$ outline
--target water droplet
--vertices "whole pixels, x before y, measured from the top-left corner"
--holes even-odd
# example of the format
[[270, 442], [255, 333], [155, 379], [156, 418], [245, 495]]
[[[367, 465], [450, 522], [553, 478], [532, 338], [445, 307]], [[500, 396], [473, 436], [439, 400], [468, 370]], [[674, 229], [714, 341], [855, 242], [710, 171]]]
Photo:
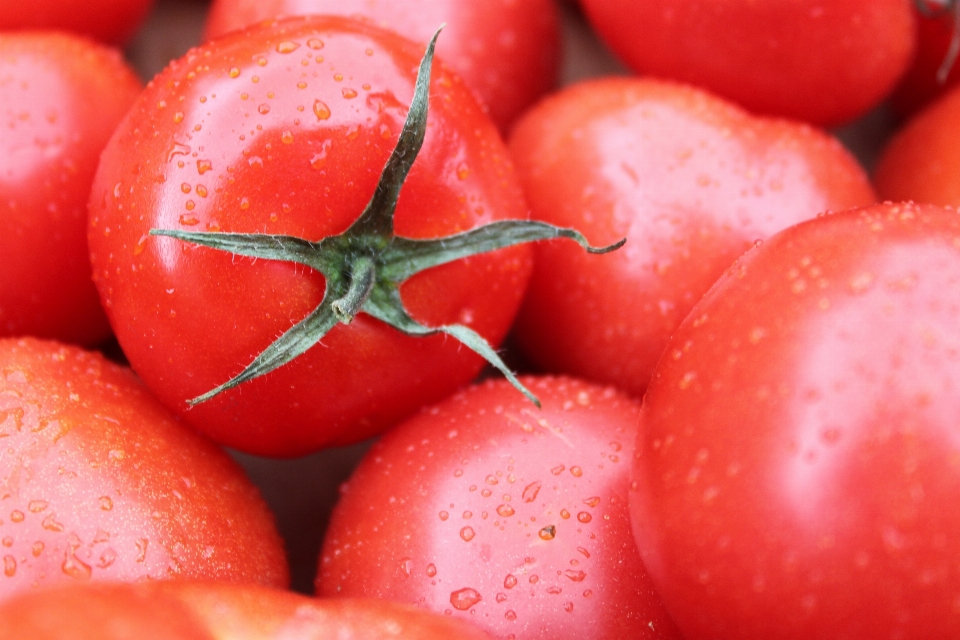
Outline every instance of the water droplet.
[[562, 587], [552, 586], [547, 589], [547, 593], [553, 595], [558, 595], [558, 594], [562, 593]]
[[283, 54], [287, 54], [291, 53], [295, 51], [300, 47], [299, 43], [291, 41], [284, 41], [276, 44], [276, 52]]
[[281, 135], [281, 142], [284, 144], [292, 144], [294, 140], [293, 133], [288, 130], [284, 130]]
[[467, 165], [462, 163], [457, 166], [457, 176], [459, 180], [465, 180], [469, 175], [470, 171]]
[[41, 541], [36, 541], [32, 546], [31, 552], [34, 557], [39, 557], [43, 551], [45, 547], [44, 543]]
[[560, 516], [564, 519], [569, 519], [570, 517], [570, 512], [566, 509], [565, 508], [560, 510]]
[[263, 103], [258, 106], [258, 111], [260, 114], [265, 115], [269, 113], [270, 112], [270, 108], [269, 104], [265, 103]]
[[564, 471], [565, 470], [565, 466], [563, 465], [559, 465], [551, 469], [551, 473], [554, 475], [558, 475]]
[[504, 615], [505, 619], [512, 621], [516, 619], [517, 618], [517, 614], [512, 610], [507, 610]]
[[316, 50], [323, 49], [324, 45], [323, 41], [317, 38], [312, 38], [307, 41], [307, 46], [312, 49]]
[[564, 604], [564, 610], [569, 613], [573, 611], [574, 609], [574, 603], [569, 601]]
[[573, 476], [577, 477], [581, 477], [582, 475], [582, 469], [578, 466], [574, 466], [570, 468], [570, 472]]
[[595, 507], [599, 505], [602, 500], [598, 497], [594, 496], [583, 500], [583, 503], [591, 507]]
[[413, 563], [412, 558], [408, 557], [400, 558], [400, 567], [403, 572], [408, 577], [411, 573]]
[[522, 498], [524, 502], [529, 503], [535, 500], [541, 488], [542, 484], [539, 480], [526, 486], [522, 493]]
[[583, 512], [578, 512], [577, 517], [578, 521], [582, 523], [589, 523], [592, 519], [591, 513]]
[[15, 575], [17, 568], [17, 563], [15, 558], [10, 555], [6, 555], [3, 560], [4, 568], [4, 575], [8, 577], [12, 577]]
[[507, 596], [504, 592], [500, 592], [496, 594], [496, 598], [495, 598], [497, 603], [501, 603], [507, 600]]
[[185, 116], [183, 112], [179, 112], [179, 111], [174, 114], [173, 121], [178, 124], [182, 122]]
[[66, 553], [64, 561], [61, 567], [63, 573], [75, 579], [82, 580], [86, 580], [90, 578], [92, 574], [92, 567], [77, 558], [71, 550]]
[[460, 529], [460, 536], [463, 540], [468, 542], [474, 538], [476, 533], [474, 531], [471, 527], [467, 526]]
[[542, 528], [538, 533], [539, 537], [544, 540], [551, 540], [555, 538], [556, 534], [556, 527], [553, 525], [549, 525]]
[[60, 523], [55, 520], [55, 514], [50, 514], [41, 523], [43, 528], [50, 531], [55, 532], [61, 532], [64, 530], [64, 526]]
[[513, 515], [515, 511], [510, 505], [506, 504], [500, 504], [496, 509], [497, 514], [503, 517], [509, 517]]
[[28, 506], [28, 510], [33, 513], [38, 513], [44, 511], [48, 506], [48, 502], [44, 500], [34, 500], [29, 502]]
[[3, 538], [2, 543], [3, 547], [12, 547], [14, 541], [12, 537], [7, 536]]
[[313, 107], [313, 111], [316, 117], [320, 120], [326, 120], [330, 118], [331, 112], [328, 106], [323, 102], [319, 100], [315, 100]]
[[110, 566], [116, 561], [117, 555], [115, 551], [111, 548], [106, 548], [101, 554], [97, 566], [102, 569], [108, 568]]
[[498, 479], [493, 475], [489, 475], [485, 477], [485, 482], [490, 485], [494, 485], [498, 484]]
[[432, 577], [436, 576], [437, 572], [436, 566], [432, 562], [426, 566], [425, 572], [428, 577]]
[[447, 511], [440, 511], [438, 515], [441, 521], [444, 521], [448, 519], [449, 515]]
[[143, 563], [146, 559], [147, 550], [149, 541], [145, 538], [141, 538], [136, 541], [137, 554], [136, 557], [136, 563]]
[[467, 587], [450, 593], [450, 602], [453, 607], [458, 610], [463, 611], [469, 610], [473, 606], [482, 600], [482, 596], [475, 589]]
[[563, 573], [566, 577], [575, 582], [582, 582], [586, 577], [586, 573], [581, 570], [568, 569]]
[[199, 224], [199, 219], [192, 215], [188, 214], [182, 214], [178, 219], [180, 224], [184, 226], [194, 226]]
[[507, 589], [511, 589], [517, 585], [517, 578], [512, 574], [507, 574], [504, 580], [504, 587]]
[[212, 169], [212, 161], [205, 159], [197, 159], [197, 167], [198, 171], [201, 175]]
[[235, 78], [239, 77], [240, 73], [241, 73], [239, 68], [237, 67], [233, 67], [228, 71], [228, 76], [231, 78]]
[[342, 95], [344, 99], [350, 99], [354, 98], [358, 95], [357, 91], [351, 88], [342, 88]]

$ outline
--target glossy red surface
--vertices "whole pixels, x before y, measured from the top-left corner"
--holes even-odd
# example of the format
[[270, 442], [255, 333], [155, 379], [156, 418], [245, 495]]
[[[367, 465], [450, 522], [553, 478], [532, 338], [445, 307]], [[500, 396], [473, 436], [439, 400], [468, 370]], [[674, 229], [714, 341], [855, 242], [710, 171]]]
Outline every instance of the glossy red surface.
[[235, 29], [282, 15], [327, 14], [365, 18], [375, 25], [392, 30], [424, 45], [440, 25], [446, 25], [443, 36], [437, 46], [438, 57], [460, 75], [488, 110], [492, 119], [504, 133], [522, 112], [557, 83], [560, 65], [560, 20], [554, 0], [214, 0], [204, 30], [208, 39]]
[[817, 218], [776, 235], [741, 258], [707, 294], [673, 336], [645, 397], [634, 462], [630, 508], [642, 557], [665, 604], [688, 640], [713, 639], [909, 638], [948, 639], [960, 634], [955, 598], [960, 586], [960, 513], [953, 507], [960, 487], [960, 448], [955, 421], [960, 405], [960, 217], [950, 209], [889, 204]]
[[614, 384], [640, 397], [669, 337], [696, 302], [737, 256], [756, 242], [785, 227], [823, 212], [872, 203], [876, 199], [863, 169], [838, 141], [817, 129], [799, 123], [754, 117], [728, 102], [691, 87], [647, 79], [621, 78], [588, 81], [565, 89], [530, 111], [515, 129], [509, 142], [535, 219], [580, 229], [592, 242], [601, 245], [626, 237], [625, 247], [602, 257], [578, 253], [559, 243], [536, 245], [537, 262], [515, 329], [516, 343], [532, 363], [543, 371], [560, 372]]
[[110, 330], [91, 279], [86, 236], [87, 200], [100, 153], [114, 129], [141, 89], [140, 82], [115, 50], [78, 37], [52, 33], [2, 33], [0, 41], [0, 215], [0, 336], [33, 335], [92, 345], [108, 337]]

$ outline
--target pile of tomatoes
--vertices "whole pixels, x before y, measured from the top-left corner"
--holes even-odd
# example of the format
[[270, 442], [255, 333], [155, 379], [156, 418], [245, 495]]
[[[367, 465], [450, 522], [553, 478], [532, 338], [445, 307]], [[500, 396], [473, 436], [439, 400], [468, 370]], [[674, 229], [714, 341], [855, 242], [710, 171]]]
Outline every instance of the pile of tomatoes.
[[[960, 631], [960, 430], [960, 89], [953, 89], [957, 3], [952, 1], [544, 0], [161, 0], [0, 2], [0, 638], [529, 638], [662, 639], [956, 638]], [[186, 34], [171, 53], [163, 33]]]

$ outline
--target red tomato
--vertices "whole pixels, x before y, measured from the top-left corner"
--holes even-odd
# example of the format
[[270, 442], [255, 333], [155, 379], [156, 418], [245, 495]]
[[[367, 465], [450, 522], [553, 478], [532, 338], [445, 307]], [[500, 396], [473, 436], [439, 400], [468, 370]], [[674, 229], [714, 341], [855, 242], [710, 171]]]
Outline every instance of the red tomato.
[[40, 29], [45, 30], [63, 30], [91, 37], [110, 44], [121, 45], [129, 41], [147, 16], [153, 4], [153, 0], [37, 0], [30, 2], [15, 0], [0, 0], [0, 30]]
[[645, 396], [633, 467], [630, 509], [641, 554], [665, 604], [687, 639], [956, 638], [960, 633], [956, 594], [960, 591], [960, 512], [954, 508], [960, 485], [960, 441], [956, 438], [960, 391], [960, 215], [932, 206], [888, 204], [826, 216], [789, 228], [742, 257], [694, 309], [674, 335]]
[[439, 57], [463, 78], [466, 85], [474, 91], [502, 132], [506, 132], [514, 120], [537, 99], [556, 85], [560, 64], [560, 36], [559, 15], [553, 0], [486, 0], [480, 1], [441, 0], [215, 0], [211, 7], [204, 34], [208, 40], [235, 29], [278, 16], [318, 13], [367, 18], [373, 24], [390, 29], [415, 41], [426, 42], [441, 24], [447, 24], [437, 49]]
[[128, 640], [132, 638], [149, 638], [153, 640], [244, 640], [289, 640], [294, 639], [381, 640], [388, 637], [400, 640], [482, 640], [488, 636], [454, 620], [390, 602], [340, 599], [323, 601], [290, 592], [247, 585], [216, 584], [166, 581], [124, 585], [74, 585], [22, 595], [0, 605], [0, 640]]
[[[916, 0], [916, 4], [925, 6], [927, 10], [917, 13], [918, 35], [918, 47], [909, 69], [895, 88], [890, 101], [895, 111], [903, 117], [910, 116], [960, 81], [960, 67], [955, 59], [951, 63], [948, 54], [957, 24], [956, 14], [960, 9], [960, 4], [952, 0]], [[941, 69], [945, 63], [950, 66], [942, 68], [947, 74], [941, 79]]]
[[893, 200], [910, 200], [941, 205], [960, 206], [960, 145], [956, 144], [960, 136], [960, 88], [954, 88], [915, 116], [888, 142], [881, 155], [875, 170], [874, 179], [879, 196]]
[[875, 199], [865, 172], [834, 138], [808, 126], [781, 120], [757, 119], [727, 102], [690, 87], [644, 79], [619, 78], [591, 81], [573, 86], [541, 103], [519, 122], [509, 142], [535, 219], [580, 229], [591, 241], [603, 243], [627, 236], [625, 248], [607, 256], [587, 258], [559, 243], [537, 245], [534, 274], [515, 328], [516, 343], [533, 364], [544, 371], [566, 373], [616, 385], [639, 397], [671, 333], [703, 294], [731, 262], [757, 240], [823, 211], [873, 203]]
[[627, 509], [629, 445], [635, 435], [639, 406], [613, 390], [563, 378], [526, 379], [543, 404], [542, 411], [532, 406], [504, 380], [486, 381], [402, 423], [377, 442], [345, 485], [324, 543], [316, 587], [320, 596], [372, 597], [410, 603], [472, 622], [499, 638], [582, 638], [586, 632], [592, 640], [635, 638], [680, 638], [652, 590], [633, 541]]
[[0, 339], [0, 437], [4, 443], [0, 466], [0, 526], [2, 569], [0, 599], [28, 589], [68, 582], [94, 580], [131, 581], [147, 579], [190, 578], [284, 586], [289, 579], [282, 544], [259, 493], [227, 455], [174, 420], [129, 371], [92, 353], [46, 341]]
[[639, 73], [688, 82], [704, 87], [757, 112], [799, 119], [822, 125], [834, 125], [853, 120], [881, 101], [905, 71], [915, 48], [915, 20], [910, 0], [831, 0], [709, 0], [691, 3], [687, 0], [582, 0], [586, 15], [604, 40], [625, 63]]
[[78, 37], [53, 33], [0, 33], [0, 156], [0, 336], [34, 335], [91, 345], [108, 337], [110, 330], [91, 279], [86, 236], [87, 202], [99, 155], [114, 129], [141, 89], [140, 82], [116, 51]]
[[[349, 325], [336, 325], [318, 345], [284, 367], [189, 409], [186, 402], [234, 377], [279, 335], [316, 309], [324, 295], [325, 279], [320, 273], [288, 262], [247, 259], [173, 239], [147, 236], [150, 229], [285, 234], [313, 241], [345, 231], [365, 208], [403, 124], [423, 46], [369, 25], [340, 17], [295, 18], [211, 41], [170, 66], [144, 92], [105, 150], [91, 197], [90, 242], [94, 276], [120, 343], [134, 368], [161, 399], [201, 431], [230, 446], [262, 455], [295, 456], [326, 446], [364, 440], [426, 403], [442, 398], [475, 377], [483, 363], [477, 355], [447, 337], [411, 338], [362, 313]], [[459, 79], [440, 66], [433, 77], [426, 140], [402, 190], [395, 216], [396, 235], [408, 238], [436, 238], [502, 218], [526, 218], [526, 207], [506, 149], [495, 129]], [[512, 322], [530, 271], [531, 253], [523, 246], [450, 263], [411, 278], [399, 289], [409, 313], [427, 326], [462, 323], [497, 345]]]

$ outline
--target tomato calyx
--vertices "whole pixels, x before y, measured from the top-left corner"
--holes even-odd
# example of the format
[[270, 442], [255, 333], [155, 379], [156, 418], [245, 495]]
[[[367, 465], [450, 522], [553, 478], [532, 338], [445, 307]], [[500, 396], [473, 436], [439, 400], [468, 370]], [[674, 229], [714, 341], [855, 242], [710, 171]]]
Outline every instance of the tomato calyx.
[[338, 323], [348, 324], [362, 311], [408, 335], [421, 338], [443, 332], [455, 338], [502, 372], [513, 386], [539, 407], [539, 401], [516, 377], [484, 338], [465, 325], [453, 324], [434, 327], [423, 326], [409, 315], [400, 299], [399, 286], [418, 272], [466, 257], [532, 241], [560, 238], [571, 238], [591, 253], [605, 253], [623, 246], [625, 239], [606, 247], [594, 248], [579, 231], [528, 220], [503, 220], [447, 237], [424, 240], [394, 236], [394, 213], [402, 187], [424, 141], [426, 131], [430, 75], [438, 30], [433, 36], [420, 63], [413, 96], [399, 139], [384, 167], [374, 193], [360, 216], [343, 233], [314, 242], [296, 236], [219, 232], [189, 232], [171, 229], [150, 229], [150, 235], [169, 237], [242, 256], [292, 262], [320, 271], [326, 279], [323, 300], [309, 315], [285, 332], [232, 379], [187, 402], [193, 407], [241, 384], [268, 373], [297, 358], [320, 341]]

